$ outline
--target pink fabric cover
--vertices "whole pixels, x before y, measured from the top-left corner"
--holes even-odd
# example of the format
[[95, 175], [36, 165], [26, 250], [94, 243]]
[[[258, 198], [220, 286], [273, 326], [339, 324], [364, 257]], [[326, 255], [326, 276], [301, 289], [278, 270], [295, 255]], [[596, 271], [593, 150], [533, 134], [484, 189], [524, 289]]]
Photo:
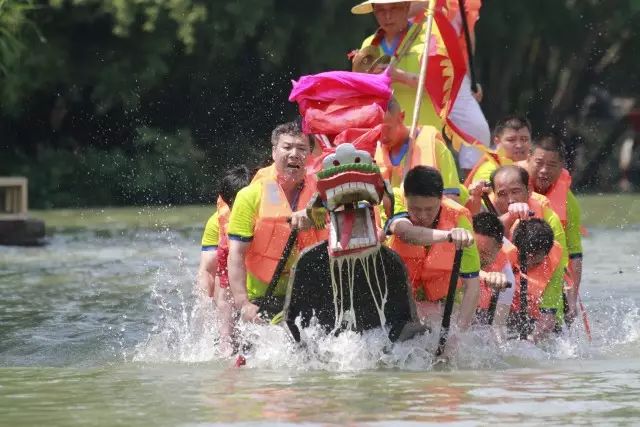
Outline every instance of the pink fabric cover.
[[[334, 147], [342, 143], [350, 142], [359, 149], [368, 151], [373, 157], [387, 105], [392, 94], [390, 77], [386, 74], [370, 74], [345, 71], [333, 71], [301, 77], [297, 82], [293, 81], [293, 89], [289, 97], [290, 101], [297, 102], [303, 119], [303, 131], [308, 134], [323, 134], [327, 136]], [[316, 160], [319, 164], [326, 155], [334, 151], [332, 147], [323, 147], [323, 155]]]

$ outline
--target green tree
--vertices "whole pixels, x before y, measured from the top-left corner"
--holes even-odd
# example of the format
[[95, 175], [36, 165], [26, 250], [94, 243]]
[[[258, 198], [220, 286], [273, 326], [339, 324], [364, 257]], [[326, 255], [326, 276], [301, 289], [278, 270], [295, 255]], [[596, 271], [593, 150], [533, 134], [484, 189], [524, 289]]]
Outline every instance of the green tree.
[[[43, 191], [33, 189], [33, 206], [43, 205], [178, 202], [208, 200], [222, 171], [235, 163], [259, 164], [269, 158], [269, 133], [275, 124], [295, 117], [295, 106], [287, 102], [292, 80], [303, 74], [350, 67], [345, 53], [359, 46], [363, 38], [376, 28], [373, 16], [352, 16], [349, 11], [355, 0], [316, 1], [272, 0], [213, 1], [197, 0], [64, 0], [34, 1], [0, 0], [0, 173], [30, 173]], [[573, 120], [594, 84], [631, 96], [639, 94], [636, 54], [639, 0], [598, 1], [592, 0], [541, 0], [535, 3], [495, 0], [484, 4], [478, 26], [478, 69], [485, 92], [484, 109], [491, 122], [503, 114], [516, 110], [527, 112], [539, 130]], [[152, 179], [150, 164], [156, 161], [158, 178]], [[187, 179], [179, 179], [178, 168]]]

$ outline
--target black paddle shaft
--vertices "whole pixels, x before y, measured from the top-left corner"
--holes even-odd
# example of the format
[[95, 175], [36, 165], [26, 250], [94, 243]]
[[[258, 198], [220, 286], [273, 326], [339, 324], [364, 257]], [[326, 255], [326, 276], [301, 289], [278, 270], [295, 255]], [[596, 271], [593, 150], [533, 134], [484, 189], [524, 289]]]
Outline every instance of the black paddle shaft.
[[[529, 245], [526, 240], [524, 244], [519, 250], [520, 272], [520, 311], [519, 315], [520, 319], [520, 340], [526, 340], [530, 333], [529, 310], [529, 304], [527, 300], [528, 287], [527, 274], [527, 250]], [[527, 223], [526, 221], [522, 221], [521, 227], [526, 227]], [[526, 228], [523, 234], [527, 237]]]
[[520, 340], [526, 340], [530, 332], [530, 323], [528, 313], [528, 302], [527, 298], [528, 290], [528, 281], [526, 277], [527, 271], [527, 256], [526, 251], [522, 250], [521, 249], [519, 258], [520, 264], [520, 310], [519, 314], [520, 332]]
[[284, 269], [293, 249], [295, 246], [298, 235], [298, 229], [293, 227], [287, 241], [281, 257], [274, 271], [274, 273], [269, 284], [268, 285], [263, 298], [257, 299], [256, 303], [259, 307], [259, 312], [261, 312], [265, 309], [271, 299], [281, 275]]
[[448, 291], [446, 299], [440, 333], [439, 344], [436, 353], [436, 357], [441, 356], [444, 351], [448, 337], [450, 327], [450, 323], [453, 307], [461, 263], [463, 251], [462, 249], [457, 249], [455, 253]]
[[[498, 301], [501, 290], [494, 290], [492, 293], [491, 299], [490, 300], [490, 304], [488, 309], [487, 322], [490, 325], [492, 325], [494, 319]], [[510, 288], [513, 286], [509, 282], [506, 288]]]
[[484, 193], [482, 195], [482, 199], [485, 204], [485, 205], [490, 213], [496, 216], [500, 216], [499, 215], [488, 194]]
[[467, 49], [469, 68], [471, 79], [471, 88], [474, 93], [478, 92], [477, 81], [475, 71], [473, 55], [473, 50], [472, 48], [469, 27], [466, 15], [464, 0], [458, 0], [459, 7], [462, 20], [462, 23]]

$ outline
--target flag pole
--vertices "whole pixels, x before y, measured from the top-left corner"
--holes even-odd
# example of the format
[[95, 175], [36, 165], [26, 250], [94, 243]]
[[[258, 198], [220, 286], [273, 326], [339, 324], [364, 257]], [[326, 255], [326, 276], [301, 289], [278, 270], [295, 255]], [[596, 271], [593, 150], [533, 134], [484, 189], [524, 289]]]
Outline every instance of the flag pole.
[[[426, 15], [425, 42], [421, 59], [421, 64], [417, 90], [416, 91], [416, 95], [412, 120], [410, 131], [410, 142], [407, 154], [407, 159], [405, 164], [409, 166], [411, 161], [413, 150], [413, 146], [416, 138], [415, 133], [417, 128], [418, 122], [424, 90], [428, 60], [429, 47], [434, 17], [434, 12], [436, 0], [429, 0]], [[409, 168], [405, 166], [404, 174], [406, 177]]]

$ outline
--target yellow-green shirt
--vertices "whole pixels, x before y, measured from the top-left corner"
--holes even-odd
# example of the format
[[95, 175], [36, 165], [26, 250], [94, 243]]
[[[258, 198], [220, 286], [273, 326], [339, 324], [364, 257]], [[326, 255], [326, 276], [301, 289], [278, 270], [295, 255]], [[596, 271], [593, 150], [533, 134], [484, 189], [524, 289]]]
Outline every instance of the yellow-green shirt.
[[460, 204], [463, 205], [467, 202], [469, 194], [467, 189], [460, 181], [456, 164], [451, 150], [442, 142], [438, 140], [435, 146], [436, 157], [438, 164], [438, 168], [443, 178], [444, 189], [442, 194], [450, 196], [458, 196], [460, 200]]
[[[435, 161], [437, 165], [433, 165], [441, 172], [444, 187], [443, 194], [453, 196], [460, 196], [463, 205], [468, 198], [468, 191], [460, 182], [458, 173], [454, 158], [451, 152], [445, 144], [440, 139], [436, 138], [434, 146]], [[397, 188], [401, 188], [404, 177], [397, 174], [392, 173], [389, 180], [392, 187]], [[375, 157], [377, 161], [382, 157], [381, 152], [387, 148], [383, 148], [379, 143]], [[405, 165], [407, 161], [407, 153], [399, 163]]]
[[201, 243], [202, 251], [209, 251], [217, 249], [219, 242], [220, 237], [219, 222], [219, 215], [217, 211], [208, 219], [202, 236]]
[[[493, 161], [489, 161], [485, 155], [480, 160], [482, 163], [475, 172], [471, 180], [472, 184], [473, 183], [483, 180], [489, 182], [492, 173], [500, 167], [500, 166]], [[513, 164], [513, 161], [505, 157], [500, 156], [501, 165], [509, 165]]]
[[564, 319], [563, 281], [565, 270], [561, 262], [554, 272], [541, 297], [539, 307], [542, 312], [549, 311], [555, 312], [556, 322], [563, 323]]
[[566, 210], [567, 219], [565, 230], [568, 254], [569, 258], [582, 258], [582, 246], [581, 223], [581, 210], [577, 199], [571, 190], [567, 193]]
[[[416, 25], [420, 25], [419, 34], [414, 41], [408, 51], [396, 65], [398, 69], [412, 73], [419, 74], [420, 70], [420, 59], [424, 49], [425, 38], [423, 24], [411, 24], [411, 28], [404, 40], [406, 42]], [[405, 113], [405, 125], [410, 126], [412, 120], [417, 89], [401, 83], [393, 83], [392, 87], [394, 95], [401, 107]], [[431, 101], [425, 90], [421, 106], [418, 121], [418, 125], [430, 125], [440, 129], [442, 128], [442, 121], [437, 114]], [[371, 45], [375, 37], [375, 33], [363, 41], [361, 49]], [[397, 51], [402, 50], [402, 45], [398, 47]], [[383, 51], [379, 48], [379, 54], [382, 55]]]

